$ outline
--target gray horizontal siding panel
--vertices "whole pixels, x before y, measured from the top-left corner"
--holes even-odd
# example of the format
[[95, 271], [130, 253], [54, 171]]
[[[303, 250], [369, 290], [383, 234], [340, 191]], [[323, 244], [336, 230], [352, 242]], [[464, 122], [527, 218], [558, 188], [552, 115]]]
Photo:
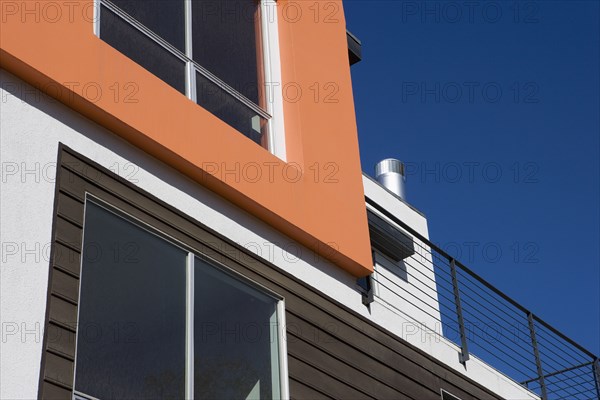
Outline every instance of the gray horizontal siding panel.
[[128, 213], [201, 253], [222, 263], [231, 269], [283, 296], [286, 300], [287, 338], [291, 398], [295, 400], [308, 399], [439, 399], [441, 387], [467, 400], [484, 399], [501, 399], [489, 391], [344, 306], [239, 246], [152, 196], [68, 148], [61, 146], [54, 228], [53, 234], [54, 242], [50, 274], [48, 314], [44, 338], [44, 351], [40, 383], [40, 398], [67, 398], [72, 384], [75, 349], [74, 342], [81, 254], [84, 200], [87, 192]]

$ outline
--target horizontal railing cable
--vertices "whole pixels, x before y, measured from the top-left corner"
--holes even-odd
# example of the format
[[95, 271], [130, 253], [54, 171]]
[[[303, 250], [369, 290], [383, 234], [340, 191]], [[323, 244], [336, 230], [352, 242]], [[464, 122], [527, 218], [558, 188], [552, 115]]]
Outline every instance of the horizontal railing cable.
[[[582, 385], [590, 384], [592, 381], [572, 381], [574, 380], [568, 381], [560, 381], [561, 385], [557, 382], [547, 382], [546, 386], [547, 386], [549, 394], [553, 393], [557, 393], [562, 391], [570, 395], [574, 395], [579, 394], [572, 391], [576, 388], [582, 388]], [[586, 388], [581, 392], [584, 393], [589, 392], [590, 388]]]
[[[522, 360], [517, 359], [499, 347], [495, 345], [484, 337], [474, 332], [471, 332], [476, 336], [487, 343], [519, 364], [533, 372], [535, 371], [530, 367], [522, 363]], [[432, 318], [438, 321], [443, 322], [439, 320], [435, 316], [419, 307], [418, 305], [411, 303], [411, 305], [415, 307], [420, 311], [424, 313]], [[378, 283], [386, 289], [390, 291], [394, 290], [384, 283], [377, 279], [372, 279]], [[440, 311], [434, 307], [426, 302], [420, 300], [420, 302], [437, 311]], [[425, 292], [423, 292], [420, 288], [414, 287], [418, 290], [432, 299], [436, 299]], [[405, 291], [405, 293], [413, 297], [418, 298], [415, 294]], [[400, 288], [402, 288], [399, 285], [392, 281], [391, 284]], [[448, 319], [452, 317], [445, 315]], [[526, 375], [523, 371], [518, 371]]]
[[[550, 378], [572, 371], [586, 367], [592, 365], [592, 363], [587, 363], [589, 364], [580, 365], [567, 369], [569, 370], [564, 370], [558, 371], [544, 375], [544, 378]], [[532, 382], [537, 380], [539, 378], [535, 378], [527, 381], [523, 381], [522, 383], [527, 384], [528, 382]]]
[[545, 381], [549, 392], [555, 391], [558, 389], [566, 387], [564, 386], [575, 385], [582, 387], [588, 385], [587, 391], [591, 390], [590, 385], [593, 385], [593, 380], [591, 380], [589, 373], [582, 372], [581, 374], [571, 375], [566, 375], [560, 379], [555, 378], [548, 379], [548, 377]]
[[571, 397], [565, 397], [568, 399], [572, 399], [571, 395], [572, 396], [583, 395], [588, 395], [590, 391], [590, 389], [579, 390], [574, 392], [566, 389], [571, 389], [576, 390], [581, 388], [574, 385], [572, 385], [567, 388], [554, 391], [550, 390], [547, 392], [550, 394], [556, 394], [562, 392]]
[[[405, 258], [402, 265], [396, 264], [398, 271], [391, 270], [387, 266], [379, 264], [370, 280], [384, 290], [378, 295], [401, 312], [409, 305], [442, 326], [442, 330], [432, 332], [449, 340], [461, 349], [460, 362], [468, 362], [470, 352], [476, 354], [483, 353], [487, 356], [481, 359], [493, 366], [498, 362], [505, 366], [498, 369], [512, 377], [530, 390], [541, 396], [542, 400], [577, 399], [599, 399], [596, 364], [598, 357], [547, 323], [491, 284], [374, 201], [366, 197], [366, 202], [369, 208], [412, 236], [412, 247], [401, 244], [411, 255]], [[394, 296], [402, 301], [396, 306]], [[409, 314], [407, 318], [412, 319], [419, 318]]]
[[[435, 320], [437, 320], [435, 316], [424, 310], [417, 305], [413, 304], [412, 304], [415, 308], [429, 316]], [[384, 284], [378, 281], [375, 282], [377, 282], [386, 289], [391, 290], [391, 289]], [[421, 321], [414, 321], [417, 323], [421, 323]]]
[[[537, 330], [541, 337], [548, 341], [548, 343], [554, 342], [557, 348], [561, 351], [566, 355], [574, 359], [575, 360], [579, 361], [583, 358], [576, 358], [573, 354], [573, 350], [577, 350], [570, 348], [571, 352], [567, 352], [563, 347], [565, 347], [565, 343], [562, 343], [558, 346], [560, 338], [556, 336], [551, 334], [551, 332], [548, 332], [538, 326]], [[578, 354], [582, 357], [585, 357], [585, 354]], [[588, 359], [587, 357], [584, 359]]]
[[[509, 314], [501, 308], [494, 303], [490, 301], [486, 298], [482, 296], [478, 296], [481, 298], [487, 303], [497, 309], [504, 314], [518, 323], [519, 322], [515, 316]], [[473, 297], [467, 294], [464, 295], [469, 298], [492, 313], [493, 311], [487, 307], [486, 307]], [[423, 276], [435, 283], [434, 279], [427, 275], [418, 268], [414, 268]], [[473, 290], [467, 285], [463, 285], [462, 287], [467, 289], [477, 297], [477, 293]], [[411, 261], [415, 261], [425, 268], [428, 268], [428, 266], [416, 260]], [[443, 277], [443, 275], [438, 272], [433, 272], [437, 278], [438, 276]], [[415, 267], [409, 261], [405, 261], [406, 265]], [[446, 283], [451, 284], [450, 280], [443, 279]], [[505, 320], [504, 318], [500, 317], [506, 323], [510, 324], [510, 322]], [[451, 292], [448, 288], [443, 288], [449, 292]], [[424, 282], [418, 280], [422, 283]]]
[[[384, 215], [412, 235], [416, 237], [421, 241], [428, 244], [431, 248], [445, 257], [449, 260], [454, 259], [444, 251], [412, 228], [375, 202], [367, 197], [365, 197], [366, 203]], [[527, 314], [531, 312], [527, 309], [486, 281], [480, 276], [458, 261], [456, 261], [456, 266], [468, 273], [482, 284], [493, 292], [497, 294], [515, 307]], [[534, 315], [534, 320], [542, 324], [565, 340], [592, 358], [595, 358], [596, 356], [571, 339], [554, 328], [540, 318]]]
[[[395, 282], [391, 281], [385, 275], [379, 274], [378, 275], [383, 277], [387, 279], [389, 283], [399, 288], [404, 292], [419, 300], [421, 303], [425, 304], [436, 311], [439, 311], [439, 309], [432, 305], [422, 300], [418, 296], [411, 292], [407, 291]], [[394, 293], [394, 289], [388, 286], [376, 278], [373, 278], [373, 282], [374, 281], [378, 283], [386, 289]], [[415, 289], [429, 297], [431, 299], [437, 302], [437, 299], [429, 294], [424, 292], [421, 288], [415, 287]], [[432, 315], [429, 316], [440, 322], [442, 322]]]
[[[468, 313], [474, 317], [477, 318], [477, 317], [474, 313], [474, 311], [469, 311], [471, 310], [467, 307], [463, 308], [463, 310], [467, 313]], [[500, 331], [500, 335], [509, 341], [513, 343], [517, 343], [517, 342], [513, 340]], [[516, 345], [522, 350], [524, 350], [528, 352], [531, 351], [531, 348], [527, 348], [522, 346], [519, 344]], [[486, 318], [491, 320], [491, 317], [486, 317]], [[525, 356], [522, 357], [526, 358]], [[481, 314], [484, 315], [486, 314]]]
[[[542, 340], [541, 342], [538, 338], [538, 344], [540, 348], [544, 348], [544, 349], [560, 358], [563, 361], [567, 363], [567, 365], [561, 363], [555, 359], [550, 357], [545, 352], [544, 359], [551, 361], [554, 361], [558, 366], [562, 367], [562, 369], [568, 368], [569, 365], [572, 365], [572, 362], [565, 359], [560, 355], [555, 352], [553, 348], [546, 346]], [[580, 360], [575, 360], [576, 363]]]
[[[378, 275], [384, 278], [390, 282], [392, 284], [408, 294], [416, 298], [421, 302], [426, 304], [435, 310], [437, 310], [437, 308], [419, 298], [419, 297], [409, 291], [406, 291], [406, 289], [391, 280], [386, 276], [382, 274], [378, 273]], [[425, 291], [418, 287], [414, 286], [415, 289], [422, 293], [429, 298], [437, 303], [438, 299], [430, 294], [425, 292]], [[393, 289], [387, 289], [389, 290], [393, 292]], [[445, 298], [449, 300], [451, 300], [444, 296], [443, 297]], [[378, 281], [376, 282], [380, 283], [382, 282]], [[374, 280], [376, 279], [375, 277]]]

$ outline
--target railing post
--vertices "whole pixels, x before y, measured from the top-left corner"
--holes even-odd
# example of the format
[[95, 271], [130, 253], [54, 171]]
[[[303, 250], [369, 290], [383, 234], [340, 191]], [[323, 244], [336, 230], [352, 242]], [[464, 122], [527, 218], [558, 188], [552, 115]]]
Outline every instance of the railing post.
[[461, 303], [456, 270], [456, 264], [454, 259], [450, 259], [450, 265], [452, 282], [457, 316], [459, 327], [459, 331], [461, 339], [461, 353], [459, 356], [459, 362], [466, 365], [466, 362], [470, 357], [468, 350], [467, 339], [466, 335]]
[[598, 398], [600, 400], [600, 361], [598, 358], [594, 360], [592, 368], [593, 368], [593, 373], [595, 384], [595, 386]]
[[547, 391], [545, 383], [543, 371], [536, 337], [533, 314], [530, 311], [527, 315], [528, 319], [530, 335], [533, 348], [537, 371], [541, 389], [541, 396], [542, 400], [547, 400]]

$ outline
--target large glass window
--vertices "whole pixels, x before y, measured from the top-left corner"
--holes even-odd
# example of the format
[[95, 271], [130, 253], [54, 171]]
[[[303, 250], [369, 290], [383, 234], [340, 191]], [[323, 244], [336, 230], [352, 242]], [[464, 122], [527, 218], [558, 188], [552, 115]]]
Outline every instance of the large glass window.
[[277, 327], [277, 302], [271, 297], [241, 282], [201, 260], [197, 258], [195, 273], [195, 306], [194, 310], [195, 330], [195, 399], [280, 399]]
[[268, 137], [269, 122], [272, 118], [272, 106], [265, 98], [265, 76], [270, 69], [264, 63], [263, 47], [264, 25], [261, 19], [261, 3], [257, 0], [97, 0], [100, 4], [98, 31], [99, 37], [216, 116], [255, 142], [269, 148]]
[[125, 398], [184, 398], [185, 336], [186, 330], [185, 307], [185, 288], [187, 252], [89, 201], [86, 206], [83, 262], [81, 277], [75, 390], [100, 399]]
[[159, 234], [89, 199], [86, 203], [74, 384], [76, 398], [91, 399], [177, 399], [193, 397], [199, 399], [278, 399], [282, 397], [281, 385], [279, 315], [280, 299], [174, 243]]

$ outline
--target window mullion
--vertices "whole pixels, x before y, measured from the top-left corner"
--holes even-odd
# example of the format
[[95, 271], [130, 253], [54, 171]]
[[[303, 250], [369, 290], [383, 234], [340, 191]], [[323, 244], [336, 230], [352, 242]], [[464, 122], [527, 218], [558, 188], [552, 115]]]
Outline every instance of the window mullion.
[[196, 78], [195, 69], [192, 61], [193, 59], [193, 49], [192, 26], [192, 0], [184, 0], [185, 32], [185, 53], [188, 59], [186, 63], [186, 96], [193, 101], [196, 102], [197, 97], [196, 90]]
[[187, 269], [186, 278], [186, 349], [185, 384], [185, 399], [194, 399], [194, 264], [195, 256], [192, 252], [188, 253], [186, 269]]

